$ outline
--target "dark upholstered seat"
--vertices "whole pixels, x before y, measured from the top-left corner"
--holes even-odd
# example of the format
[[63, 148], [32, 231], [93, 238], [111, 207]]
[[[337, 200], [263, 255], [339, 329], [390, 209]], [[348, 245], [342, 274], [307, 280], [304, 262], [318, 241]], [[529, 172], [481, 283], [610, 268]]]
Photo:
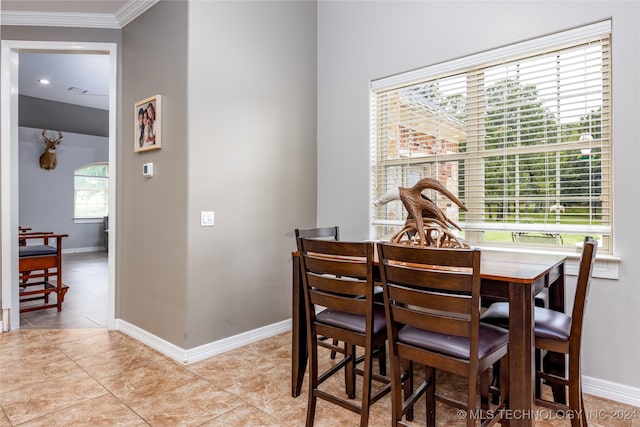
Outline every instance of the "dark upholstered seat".
[[[406, 326], [398, 331], [398, 340], [407, 344], [437, 353], [453, 357], [460, 359], [469, 360], [470, 350], [470, 341], [467, 337], [453, 336], [420, 329], [409, 326]], [[478, 344], [478, 357], [483, 358], [490, 354], [494, 351], [508, 343], [508, 331], [494, 326], [481, 324], [479, 327]]]
[[29, 257], [45, 255], [56, 255], [57, 251], [56, 247], [47, 245], [26, 245], [24, 246], [19, 246], [19, 257]]
[[[348, 329], [355, 332], [364, 334], [366, 330], [366, 318], [361, 315], [328, 309], [326, 309], [316, 315], [316, 319], [320, 322], [331, 325]], [[382, 332], [386, 327], [386, 321], [383, 307], [374, 306], [373, 311], [373, 333], [376, 334]]]
[[[569, 339], [572, 322], [572, 318], [564, 313], [539, 307], [534, 307], [535, 331], [537, 337], [543, 337], [552, 339], [565, 340]], [[501, 302], [492, 304], [481, 316], [481, 321], [489, 324], [496, 325], [508, 329], [509, 311], [508, 303]]]

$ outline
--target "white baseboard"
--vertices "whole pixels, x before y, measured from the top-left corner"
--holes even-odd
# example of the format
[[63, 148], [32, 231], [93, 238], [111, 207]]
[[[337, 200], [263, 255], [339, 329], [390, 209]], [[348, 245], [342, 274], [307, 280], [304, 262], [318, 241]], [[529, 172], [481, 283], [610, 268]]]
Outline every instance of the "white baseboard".
[[616, 401], [637, 407], [640, 407], [640, 388], [625, 385], [583, 375], [582, 377], [583, 391], [584, 393]]
[[[115, 325], [116, 329], [134, 338], [176, 361], [183, 364], [190, 364], [285, 332], [291, 330], [291, 320], [289, 319], [206, 344], [187, 350], [183, 349], [160, 338], [125, 321], [117, 319]], [[615, 383], [583, 375], [583, 392], [599, 397], [634, 406], [640, 407], [640, 388]]]
[[94, 252], [99, 252], [106, 251], [106, 250], [103, 246], [99, 246], [97, 247], [92, 247], [76, 248], [64, 249], [63, 247], [62, 253], [65, 254], [77, 253]]
[[249, 331], [190, 349], [186, 350], [164, 340], [138, 327], [120, 319], [116, 319], [115, 324], [115, 329], [124, 333], [132, 337], [176, 361], [183, 364], [189, 364], [265, 339], [291, 330], [291, 320], [289, 319]]

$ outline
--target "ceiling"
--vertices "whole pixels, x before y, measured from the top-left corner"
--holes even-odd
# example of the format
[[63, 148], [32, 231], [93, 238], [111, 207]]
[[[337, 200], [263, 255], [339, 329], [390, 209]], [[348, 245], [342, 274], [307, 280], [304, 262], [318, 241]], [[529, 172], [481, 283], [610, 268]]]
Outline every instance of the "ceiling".
[[[20, 53], [19, 58], [19, 95], [27, 96], [106, 110], [109, 106], [109, 56], [104, 54]], [[41, 79], [49, 80], [49, 84], [40, 84]]]
[[[107, 110], [109, 103], [109, 55], [69, 53], [26, 53], [20, 53], [19, 62], [19, 94], [49, 100]], [[0, 25], [7, 25], [104, 28], [118, 29], [123, 27], [156, 3], [158, 0], [1, 0], [0, 4]], [[47, 86], [40, 83], [40, 79], [46, 79], [50, 82]]]

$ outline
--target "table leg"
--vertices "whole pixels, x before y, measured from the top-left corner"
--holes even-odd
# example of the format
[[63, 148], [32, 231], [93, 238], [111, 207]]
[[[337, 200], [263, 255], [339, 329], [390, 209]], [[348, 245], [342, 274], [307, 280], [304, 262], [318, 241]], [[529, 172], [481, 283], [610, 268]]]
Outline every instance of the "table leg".
[[[565, 296], [564, 269], [556, 281], [549, 286], [549, 308], [556, 311], [564, 312], [565, 308]], [[545, 372], [565, 378], [565, 372], [566, 364], [565, 355], [561, 353], [551, 352], [548, 351], [543, 361], [543, 368]], [[564, 385], [554, 383], [551, 385], [554, 401], [558, 403], [566, 404], [566, 393]]]
[[292, 291], [292, 380], [291, 388], [292, 397], [296, 397], [300, 395], [303, 380], [308, 358], [307, 349], [307, 340], [306, 317], [304, 297], [301, 287], [301, 269], [299, 256], [292, 255], [293, 276], [292, 281], [293, 284]]
[[531, 284], [509, 283], [509, 371], [509, 403], [508, 422], [510, 426], [533, 426], [534, 390], [535, 371], [534, 366], [534, 341], [533, 318], [534, 305], [533, 296], [533, 288]]

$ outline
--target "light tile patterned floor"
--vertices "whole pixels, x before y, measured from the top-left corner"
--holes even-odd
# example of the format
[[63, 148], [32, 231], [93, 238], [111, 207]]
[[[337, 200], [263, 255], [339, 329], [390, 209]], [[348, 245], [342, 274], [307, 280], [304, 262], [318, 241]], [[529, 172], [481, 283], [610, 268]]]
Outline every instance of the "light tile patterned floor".
[[[20, 331], [0, 333], [0, 426], [207, 426], [212, 427], [303, 426], [306, 414], [308, 384], [305, 378], [302, 395], [295, 399], [290, 396], [291, 334], [287, 333], [186, 366], [180, 365], [126, 335], [105, 329], [107, 276], [106, 252], [65, 255], [64, 281], [71, 286], [62, 311], [46, 310], [22, 314]], [[592, 426], [640, 426], [638, 419], [613, 420], [613, 416], [640, 415], [640, 409], [586, 395], [585, 401]], [[359, 421], [358, 415], [319, 400], [315, 422], [316, 427], [357, 426]], [[372, 406], [369, 426], [389, 426], [391, 405], [388, 395]], [[438, 386], [454, 394], [464, 391], [464, 380], [448, 375], [438, 375]], [[462, 425], [455, 411], [438, 404], [438, 424], [442, 426]], [[569, 420], [537, 419], [536, 426], [569, 426]], [[414, 425], [425, 425], [424, 403], [419, 401]], [[327, 382], [332, 391], [343, 390], [342, 379]], [[540, 408], [540, 418], [556, 417], [552, 413]], [[320, 357], [324, 364], [331, 363], [327, 352]]]
[[[176, 363], [150, 348], [119, 332], [95, 328], [46, 330], [24, 329], [0, 334], [0, 426], [226, 426], [304, 426], [306, 411], [306, 378], [301, 397], [290, 397], [290, 332], [186, 366]], [[640, 414], [640, 409], [586, 395], [585, 399], [592, 421], [590, 425], [615, 426], [640, 426], [639, 420], [611, 420], [611, 416], [625, 412]], [[358, 416], [326, 402], [319, 401], [315, 426], [354, 426], [358, 424]], [[390, 400], [387, 396], [372, 407], [370, 426], [390, 426]], [[464, 389], [464, 380], [440, 374], [437, 384], [452, 393]], [[454, 411], [438, 405], [439, 426], [462, 425]], [[569, 426], [568, 420], [538, 420], [536, 426]], [[424, 425], [424, 404], [418, 404], [414, 425]], [[342, 390], [343, 385], [340, 379], [328, 385], [333, 390]], [[325, 352], [322, 356], [323, 363], [332, 363]]]

